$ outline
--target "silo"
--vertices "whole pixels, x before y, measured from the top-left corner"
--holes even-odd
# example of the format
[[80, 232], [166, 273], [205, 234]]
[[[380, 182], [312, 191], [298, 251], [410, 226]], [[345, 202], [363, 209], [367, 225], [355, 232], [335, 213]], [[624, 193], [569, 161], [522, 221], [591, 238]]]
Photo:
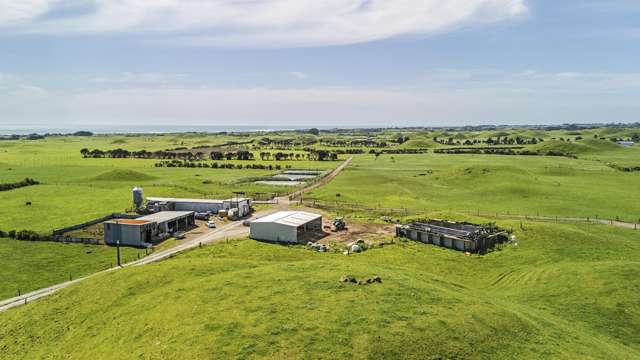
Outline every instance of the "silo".
[[143, 196], [143, 191], [140, 187], [136, 187], [132, 189], [133, 197], [133, 203], [135, 208], [138, 209], [142, 208], [143, 202], [144, 201]]

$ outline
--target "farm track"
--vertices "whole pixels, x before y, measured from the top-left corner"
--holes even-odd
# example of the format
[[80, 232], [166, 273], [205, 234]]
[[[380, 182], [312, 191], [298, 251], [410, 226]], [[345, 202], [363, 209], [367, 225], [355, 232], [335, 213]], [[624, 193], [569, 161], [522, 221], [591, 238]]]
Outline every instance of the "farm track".
[[[59, 290], [93, 277], [99, 274], [106, 273], [133, 266], [139, 266], [155, 262], [172, 257], [184, 251], [215, 242], [222, 241], [227, 239], [248, 236], [249, 232], [248, 228], [242, 225], [242, 222], [235, 222], [220, 227], [179, 245], [174, 247], [151, 254], [141, 259], [124, 264], [120, 267], [115, 267], [83, 277], [27, 293], [23, 295], [0, 301], [0, 313], [14, 307], [26, 304], [32, 301], [52, 294]], [[275, 211], [275, 209], [269, 209], [253, 214], [248, 220], [267, 215]]]
[[308, 186], [289, 195], [287, 199], [294, 199], [301, 196], [305, 193], [313, 190], [330, 182], [342, 172], [350, 163], [354, 158], [352, 156], [348, 158], [341, 164], [327, 175], [321, 179], [319, 181]]
[[[100, 274], [116, 271], [122, 268], [145, 265], [172, 257], [184, 251], [208, 244], [234, 238], [245, 237], [249, 235], [249, 227], [243, 226], [242, 221], [237, 221], [220, 227], [174, 247], [151, 254], [141, 259], [124, 264], [120, 267], [115, 267], [80, 278], [65, 282], [0, 301], [0, 312], [3, 312], [14, 307], [27, 304], [32, 301], [45, 297], [69, 286], [91, 278]], [[350, 157], [330, 173], [319, 181], [286, 197], [279, 199], [275, 206], [269, 209], [255, 213], [245, 220], [250, 220], [265, 216], [285, 208], [289, 205], [289, 199], [328, 183], [338, 175], [351, 161], [353, 157]]]

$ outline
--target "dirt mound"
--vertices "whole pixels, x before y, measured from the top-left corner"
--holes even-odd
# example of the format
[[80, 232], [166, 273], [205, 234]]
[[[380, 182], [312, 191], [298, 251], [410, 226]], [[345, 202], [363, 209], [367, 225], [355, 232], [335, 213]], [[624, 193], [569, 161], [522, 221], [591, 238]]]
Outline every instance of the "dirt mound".
[[143, 181], [147, 181], [151, 180], [156, 179], [156, 177], [132, 170], [118, 169], [103, 173], [93, 177], [93, 180], [98, 181], [136, 181], [134, 182]]
[[110, 143], [113, 144], [124, 144], [128, 143], [127, 139], [119, 138], [114, 140]]

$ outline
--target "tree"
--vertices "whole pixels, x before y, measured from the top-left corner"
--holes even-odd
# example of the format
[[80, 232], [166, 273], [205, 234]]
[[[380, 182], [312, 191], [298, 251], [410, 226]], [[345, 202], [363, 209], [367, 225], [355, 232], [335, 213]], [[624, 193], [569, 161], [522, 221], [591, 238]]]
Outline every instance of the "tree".
[[214, 160], [223, 160], [224, 156], [222, 152], [218, 151], [211, 151], [210, 154], [211, 159]]
[[313, 135], [314, 135], [318, 136], [320, 132], [319, 129], [315, 128], [312, 128], [307, 131], [307, 132]]
[[95, 135], [92, 132], [88, 131], [78, 131], [73, 133], [73, 136], [84, 136], [89, 137]]
[[87, 148], [82, 148], [80, 151], [80, 152], [84, 158], [87, 158], [89, 156], [90, 152], [91, 151]]

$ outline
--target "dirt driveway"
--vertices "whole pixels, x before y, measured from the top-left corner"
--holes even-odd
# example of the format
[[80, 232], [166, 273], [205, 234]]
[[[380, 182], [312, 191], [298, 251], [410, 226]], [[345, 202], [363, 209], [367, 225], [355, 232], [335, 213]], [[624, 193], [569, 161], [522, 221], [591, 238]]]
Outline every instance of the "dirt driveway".
[[319, 243], [327, 245], [334, 243], [350, 243], [361, 239], [369, 243], [377, 243], [385, 240], [395, 235], [395, 224], [357, 223], [346, 218], [347, 226], [346, 230], [334, 232], [330, 230], [332, 219], [324, 218], [323, 221], [323, 226], [326, 236], [317, 241]]

